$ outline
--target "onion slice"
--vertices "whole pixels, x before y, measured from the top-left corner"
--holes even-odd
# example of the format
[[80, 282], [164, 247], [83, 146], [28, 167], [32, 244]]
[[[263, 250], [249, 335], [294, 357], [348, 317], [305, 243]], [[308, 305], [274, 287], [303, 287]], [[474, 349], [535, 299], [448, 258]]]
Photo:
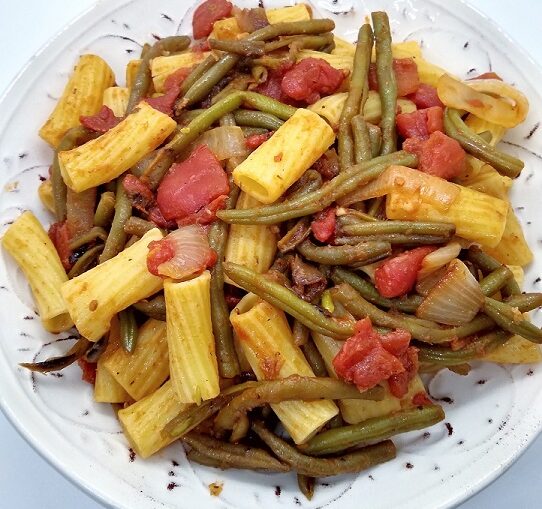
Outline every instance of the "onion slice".
[[430, 253], [423, 259], [421, 267], [417, 275], [418, 282], [428, 276], [428, 275], [445, 266], [458, 256], [461, 250], [461, 245], [457, 242], [451, 242], [446, 245]]
[[470, 322], [480, 310], [484, 301], [484, 297], [477, 280], [462, 261], [454, 259], [449, 265], [444, 275], [429, 291], [427, 295], [416, 311], [417, 317], [449, 325], [460, 325]]
[[221, 161], [234, 157], [242, 157], [248, 155], [248, 151], [242, 129], [237, 126], [222, 126], [204, 132], [199, 138], [195, 145], [205, 144], [214, 154], [217, 159]]

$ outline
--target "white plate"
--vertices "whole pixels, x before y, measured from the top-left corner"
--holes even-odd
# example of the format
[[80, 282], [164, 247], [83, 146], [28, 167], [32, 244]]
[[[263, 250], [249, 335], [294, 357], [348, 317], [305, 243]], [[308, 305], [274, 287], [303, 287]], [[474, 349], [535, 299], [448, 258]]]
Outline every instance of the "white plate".
[[[429, 385], [432, 396], [441, 400], [454, 433], [450, 434], [442, 422], [427, 431], [409, 433], [396, 440], [399, 450], [397, 460], [362, 474], [324, 480], [312, 502], [302, 499], [292, 475], [265, 475], [234, 471], [225, 472], [189, 465], [178, 443], [148, 461], [132, 456], [109, 406], [93, 404], [90, 386], [81, 382], [78, 367], [67, 368], [60, 376], [34, 377], [16, 366], [18, 362], [44, 358], [63, 351], [69, 343], [44, 333], [37, 319], [28, 286], [12, 261], [2, 252], [0, 266], [0, 315], [3, 324], [0, 345], [0, 404], [10, 419], [33, 446], [61, 471], [102, 502], [121, 508], [165, 507], [234, 508], [308, 507], [355, 508], [362, 499], [366, 508], [449, 507], [470, 496], [504, 471], [541, 429], [542, 400], [539, 389], [542, 371], [538, 366], [503, 367], [479, 364], [466, 378], [442, 372]], [[99, 5], [68, 27], [33, 60], [3, 98], [0, 105], [0, 223], [2, 230], [24, 209], [31, 208], [43, 222], [51, 221], [35, 195], [41, 176], [46, 176], [52, 153], [36, 135], [59, 95], [76, 58], [82, 52], [97, 52], [111, 64], [122, 84], [126, 61], [137, 56], [142, 42], [152, 40], [152, 34], [190, 33], [191, 12], [177, 0], [111, 0]], [[392, 21], [395, 40], [414, 39], [423, 42], [425, 57], [457, 74], [465, 77], [493, 69], [506, 80], [517, 84], [530, 98], [531, 110], [526, 123], [508, 135], [506, 149], [526, 160], [526, 168], [516, 184], [514, 204], [525, 227], [530, 244], [542, 259], [534, 224], [537, 218], [537, 190], [542, 188], [542, 174], [534, 172], [542, 151], [540, 130], [530, 134], [540, 119], [542, 100], [537, 91], [542, 76], [538, 68], [489, 21], [464, 4], [455, 1], [449, 10], [446, 0], [423, 1], [419, 0], [322, 0], [314, 4], [317, 15], [335, 19], [338, 33], [353, 41], [362, 17], [372, 10], [387, 9]], [[541, 264], [538, 260], [527, 273], [526, 290], [536, 290]], [[207, 485], [216, 480], [225, 483], [221, 496], [210, 497]], [[266, 0], [266, 7], [282, 5], [286, 2]]]

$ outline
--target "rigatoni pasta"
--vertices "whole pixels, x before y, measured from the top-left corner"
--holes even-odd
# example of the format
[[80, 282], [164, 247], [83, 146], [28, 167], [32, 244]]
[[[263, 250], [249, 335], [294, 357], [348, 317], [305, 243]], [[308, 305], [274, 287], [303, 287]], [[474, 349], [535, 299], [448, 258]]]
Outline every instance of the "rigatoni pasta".
[[129, 88], [125, 87], [110, 87], [104, 90], [103, 97], [103, 105], [104, 105], [111, 109], [116, 117], [122, 118], [125, 114], [128, 103], [129, 93]]
[[177, 70], [185, 68], [190, 68], [204, 60], [210, 55], [210, 52], [199, 52], [187, 51], [178, 54], [166, 56], [161, 56], [153, 59], [151, 63], [151, 71], [153, 83], [155, 91], [160, 93], [164, 92], [164, 85], [167, 78]]

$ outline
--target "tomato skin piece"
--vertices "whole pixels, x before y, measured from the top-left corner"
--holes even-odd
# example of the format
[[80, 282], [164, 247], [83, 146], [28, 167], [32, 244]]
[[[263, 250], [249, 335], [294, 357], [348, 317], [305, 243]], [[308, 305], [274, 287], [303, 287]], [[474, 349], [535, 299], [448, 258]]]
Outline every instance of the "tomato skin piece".
[[145, 101], [146, 102], [155, 109], [172, 117], [173, 111], [173, 107], [180, 92], [180, 89], [183, 82], [190, 73], [192, 69], [191, 67], [187, 67], [178, 69], [169, 76], [166, 79], [164, 83], [164, 94], [158, 97], [146, 98]]
[[97, 363], [90, 363], [81, 357], [77, 362], [82, 371], [82, 380], [94, 386], [96, 379], [96, 375]]
[[165, 220], [181, 220], [186, 217], [195, 214], [219, 197], [229, 193], [229, 185], [226, 173], [210, 149], [205, 145], [201, 145], [196, 148], [185, 161], [173, 164], [158, 188], [157, 197], [158, 206]]
[[104, 133], [116, 126], [122, 119], [115, 116], [112, 110], [107, 105], [103, 105], [97, 114], [90, 116], [80, 116], [80, 123], [86, 128], [100, 133]]
[[294, 100], [303, 101], [309, 104], [313, 104], [320, 99], [322, 95], [328, 95], [334, 93], [341, 85], [346, 75], [341, 71], [336, 69], [323, 59], [313, 58], [306, 58], [297, 63], [294, 67], [285, 73], [281, 83], [281, 89], [283, 93]]
[[147, 256], [147, 268], [150, 273], [159, 276], [158, 267], [163, 263], [172, 259], [175, 255], [175, 250], [171, 241], [164, 237], [163, 239], [149, 243], [149, 252]]
[[[403, 58], [401, 59], [393, 59], [393, 68], [397, 85], [397, 97], [403, 97], [415, 93], [420, 85], [419, 77], [416, 62], [411, 58]], [[372, 90], [378, 90], [378, 80], [376, 70], [376, 64], [372, 63], [369, 68], [369, 88]]]
[[311, 224], [311, 229], [315, 238], [321, 242], [327, 242], [334, 236], [336, 227], [336, 211], [334, 207], [330, 207], [316, 214], [315, 218]]
[[428, 396], [426, 392], [421, 391], [415, 394], [412, 399], [412, 404], [415, 406], [428, 406], [434, 404]]
[[375, 284], [378, 291], [383, 297], [390, 298], [406, 295], [414, 286], [416, 282], [417, 274], [421, 267], [422, 262], [426, 255], [435, 250], [436, 248], [427, 246], [413, 249], [402, 253], [392, 258], [386, 260], [375, 270]]
[[245, 146], [251, 150], [255, 150], [257, 148], [271, 137], [274, 133], [274, 131], [269, 131], [271, 132], [260, 134], [256, 134], [248, 136], [245, 140]]
[[72, 252], [69, 246], [70, 238], [67, 221], [53, 223], [49, 228], [48, 235], [55, 247], [63, 266], [66, 271], [70, 270], [72, 266], [70, 259]]
[[408, 95], [407, 98], [415, 103], [418, 109], [426, 109], [435, 106], [439, 106], [444, 109], [444, 105], [440, 99], [437, 92], [436, 88], [430, 85], [424, 83], [420, 83], [417, 90], [412, 94]]
[[418, 349], [414, 347], [408, 347], [405, 353], [398, 357], [405, 369], [402, 373], [394, 374], [388, 379], [388, 383], [391, 394], [398, 398], [401, 398], [407, 394], [410, 382], [418, 372], [419, 365], [418, 358]]
[[466, 162], [466, 154], [464, 150], [458, 142], [439, 131], [435, 131], [425, 141], [418, 138], [408, 138], [403, 143], [403, 149], [417, 155], [419, 159], [418, 170], [422, 171], [428, 174], [448, 180], [452, 179], [460, 175], [464, 170]]
[[198, 6], [194, 13], [192, 23], [194, 39], [200, 39], [208, 36], [212, 32], [213, 26], [215, 21], [229, 17], [231, 13], [233, 5], [229, 1], [223, 0], [207, 0]]
[[443, 131], [443, 109], [438, 106], [418, 110], [408, 113], [401, 113], [396, 116], [396, 121], [398, 133], [404, 138], [418, 138], [427, 139], [432, 132], [439, 131]]

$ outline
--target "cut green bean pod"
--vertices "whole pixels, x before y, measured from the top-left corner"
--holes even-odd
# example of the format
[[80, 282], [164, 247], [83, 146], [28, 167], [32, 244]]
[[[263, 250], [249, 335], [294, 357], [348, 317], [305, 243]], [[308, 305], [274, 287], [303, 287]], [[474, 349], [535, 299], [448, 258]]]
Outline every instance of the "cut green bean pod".
[[204, 60], [195, 66], [187, 77], [183, 81], [180, 88], [180, 97], [183, 97], [186, 93], [198, 79], [210, 69], [217, 62], [217, 58], [214, 54], [210, 54], [212, 55], [207, 56]]
[[242, 39], [236, 40], [228, 40], [212, 39], [208, 39], [209, 46], [213, 49], [248, 57], [257, 57], [265, 55], [265, 43], [262, 41], [250, 41]]
[[448, 223], [426, 222], [402, 221], [388, 220], [386, 221], [362, 222], [342, 226], [341, 230], [345, 235], [358, 236], [388, 234], [398, 234], [411, 235], [415, 234], [424, 235], [441, 236], [449, 239], [455, 234], [455, 225]]
[[71, 279], [80, 275], [88, 270], [93, 264], [97, 263], [100, 254], [104, 248], [104, 244], [99, 244], [86, 250], [84, 254], [79, 257], [68, 272], [68, 278]]
[[143, 219], [136, 216], [130, 216], [126, 222], [124, 226], [124, 230], [126, 234], [130, 235], [134, 235], [138, 237], [142, 237], [145, 233], [157, 227], [155, 224], [149, 221]]
[[[475, 265], [486, 275], [500, 268], [502, 264], [476, 246], [473, 246], [469, 248], [467, 256], [469, 261]], [[503, 289], [506, 295], [517, 295], [521, 294], [521, 290], [518, 284], [514, 278], [510, 278], [507, 282]]]
[[382, 132], [379, 126], [369, 123], [367, 123], [367, 127], [369, 135], [372, 156], [373, 158], [377, 157], [380, 153], [382, 148]]
[[318, 246], [309, 240], [306, 240], [297, 246], [297, 250], [308, 260], [327, 265], [334, 265], [369, 264], [391, 255], [391, 245], [386, 242], [361, 242], [355, 245], [331, 246], [333, 245]]
[[277, 117], [271, 114], [258, 111], [238, 109], [234, 114], [236, 124], [241, 126], [258, 127], [270, 130], [276, 130], [281, 127], [284, 122]]
[[540, 307], [542, 306], [542, 293], [526, 293], [522, 294], [514, 295], [506, 299], [504, 302], [513, 308], [518, 308], [520, 312], [524, 313]]
[[162, 321], [166, 321], [166, 314], [165, 299], [163, 294], [160, 294], [152, 299], [139, 301], [132, 305], [133, 308], [151, 318]]
[[418, 245], [422, 245], [443, 244], [448, 242], [451, 238], [437, 235], [389, 233], [383, 233], [383, 234], [359, 236], [354, 236], [340, 235], [336, 237], [335, 242], [338, 245], [355, 245], [364, 242], [386, 242], [393, 245], [407, 245], [411, 246]]
[[354, 147], [354, 158], [356, 165], [373, 158], [373, 155], [371, 145], [371, 141], [368, 128], [367, 123], [361, 114], [358, 114], [353, 117], [351, 121], [351, 125]]
[[138, 328], [134, 313], [132, 309], [129, 308], [122, 311], [118, 314], [119, 319], [121, 344], [124, 350], [129, 353], [133, 353], [137, 344]]
[[301, 474], [297, 474], [297, 480], [298, 486], [300, 490], [307, 499], [307, 500], [311, 501], [314, 495], [315, 487], [315, 483], [316, 479], [314, 477], [308, 476]]
[[490, 296], [494, 294], [506, 285], [510, 279], [514, 277], [510, 269], [504, 265], [493, 271], [485, 277], [479, 283], [483, 293], [486, 296]]
[[80, 337], [76, 343], [69, 349], [67, 353], [61, 356], [49, 358], [48, 360], [32, 363], [19, 363], [20, 366], [34, 372], [47, 373], [54, 371], [59, 371], [75, 362], [86, 354], [86, 353], [94, 344], [84, 337]]
[[114, 192], [106, 191], [101, 194], [95, 213], [94, 218], [94, 225], [100, 227], [105, 228], [109, 227], [113, 218], [115, 209], [115, 196]]
[[98, 240], [105, 242], [108, 236], [107, 232], [103, 228], [95, 226], [88, 231], [72, 239], [69, 243], [69, 247], [71, 251], [74, 251], [85, 245]]
[[[316, 346], [310, 337], [310, 332], [307, 328], [303, 326], [307, 332], [307, 336], [306, 340], [300, 347], [302, 351], [304, 356], [311, 367], [312, 370], [316, 377], [323, 378], [329, 376], [326, 368], [325, 363], [321, 355]], [[294, 334], [294, 340], [296, 339]]]

